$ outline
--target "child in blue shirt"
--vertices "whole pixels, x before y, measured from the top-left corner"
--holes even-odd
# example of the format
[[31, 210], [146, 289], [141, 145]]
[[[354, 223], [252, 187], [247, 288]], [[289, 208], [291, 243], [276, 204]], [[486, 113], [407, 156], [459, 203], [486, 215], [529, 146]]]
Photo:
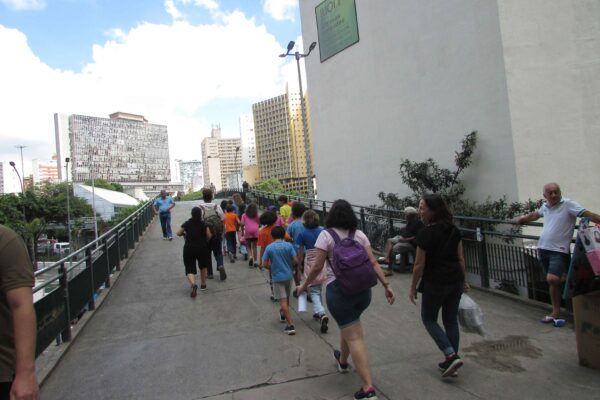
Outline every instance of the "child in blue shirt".
[[283, 227], [279, 226], [273, 228], [271, 232], [274, 241], [266, 247], [262, 260], [264, 265], [271, 269], [273, 296], [280, 304], [280, 322], [287, 322], [284, 332], [289, 335], [295, 335], [295, 330], [289, 309], [289, 297], [291, 293], [294, 267], [297, 263], [297, 252], [292, 244], [284, 241], [286, 231]]
[[[292, 206], [291, 217], [294, 219], [287, 225], [287, 232], [290, 237], [297, 253], [300, 247], [296, 244], [296, 240], [300, 233], [304, 230], [304, 226], [302, 220], [302, 216], [306, 210], [306, 206], [301, 203], [297, 202]], [[296, 266], [294, 273], [294, 280], [296, 285], [299, 285], [301, 280], [300, 276], [302, 269], [302, 264], [303, 260], [299, 256], [298, 260], [299, 262]]]

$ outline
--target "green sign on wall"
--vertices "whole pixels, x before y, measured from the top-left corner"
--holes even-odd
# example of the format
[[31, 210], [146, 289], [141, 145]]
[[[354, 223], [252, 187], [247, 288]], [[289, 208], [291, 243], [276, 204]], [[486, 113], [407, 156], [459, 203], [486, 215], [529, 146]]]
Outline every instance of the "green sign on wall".
[[315, 7], [319, 45], [321, 63], [324, 61], [359, 41], [358, 27], [355, 0], [326, 0]]

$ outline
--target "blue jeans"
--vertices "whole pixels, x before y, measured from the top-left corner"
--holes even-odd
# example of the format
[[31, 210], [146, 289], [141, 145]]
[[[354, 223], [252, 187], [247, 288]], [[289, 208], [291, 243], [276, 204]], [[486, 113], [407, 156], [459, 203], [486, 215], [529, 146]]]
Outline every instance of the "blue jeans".
[[159, 215], [162, 231], [164, 239], [165, 238], [172, 238], [171, 221], [171, 213], [169, 212], [161, 212]]
[[[458, 308], [464, 285], [463, 281], [446, 285], [434, 285], [428, 282], [424, 282], [422, 295], [421, 310], [421, 315], [424, 326], [439, 348], [446, 356], [458, 352], [459, 342]], [[441, 328], [437, 321], [440, 308], [442, 309], [442, 321], [444, 329]]]
[[[222, 238], [218, 235], [214, 235], [209, 243], [213, 254], [217, 264], [217, 267], [223, 266]], [[212, 259], [208, 266], [208, 275], [213, 275]]]
[[320, 315], [325, 313], [325, 310], [322, 304], [321, 295], [322, 289], [322, 285], [315, 285], [309, 287], [309, 294], [312, 301], [314, 314], [315, 313]]
[[237, 232], [234, 231], [232, 232], [226, 232], [225, 235], [226, 240], [227, 244], [227, 250], [229, 254], [230, 258], [236, 256], [237, 235]]

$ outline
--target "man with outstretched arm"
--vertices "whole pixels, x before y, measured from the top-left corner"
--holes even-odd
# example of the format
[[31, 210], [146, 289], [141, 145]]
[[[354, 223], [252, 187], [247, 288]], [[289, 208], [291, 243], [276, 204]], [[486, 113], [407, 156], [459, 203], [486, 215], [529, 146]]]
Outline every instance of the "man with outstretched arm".
[[175, 203], [171, 196], [169, 196], [165, 190], [161, 190], [159, 196], [155, 200], [153, 206], [154, 214], [159, 214], [160, 221], [163, 235], [163, 239], [171, 241], [173, 236], [172, 232], [171, 223], [171, 209], [175, 207]]
[[585, 217], [596, 223], [600, 223], [600, 216], [587, 210], [573, 200], [566, 198], [562, 198], [560, 186], [555, 182], [545, 184], [543, 191], [545, 202], [539, 210], [517, 218], [515, 223], [520, 224], [534, 221], [544, 216], [544, 225], [538, 243], [538, 259], [545, 272], [549, 288], [552, 306], [552, 313], [541, 320], [545, 323], [553, 323], [559, 317], [561, 300], [560, 287], [565, 278], [570, 262], [570, 246], [573, 235], [573, 230], [577, 217]]

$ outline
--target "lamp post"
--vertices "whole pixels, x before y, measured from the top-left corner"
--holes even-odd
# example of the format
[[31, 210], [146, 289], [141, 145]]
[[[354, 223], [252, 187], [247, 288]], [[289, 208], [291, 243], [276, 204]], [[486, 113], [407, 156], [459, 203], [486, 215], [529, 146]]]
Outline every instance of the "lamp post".
[[[94, 183], [95, 178], [94, 174], [95, 164], [95, 156], [97, 152], [97, 148], [95, 146], [93, 149], [92, 147], [91, 168], [92, 193], [92, 202], [93, 214], [94, 226], [95, 240], [99, 239], [98, 238], [97, 219], [95, 201], [95, 181]], [[96, 246], [98, 246], [98, 243], [96, 243]]]
[[65, 163], [67, 190], [67, 225], [68, 233], [69, 249], [71, 249], [71, 235], [70, 214], [70, 197], [69, 176], [69, 166], [70, 158], [68, 157], [66, 158], [65, 159]]
[[300, 59], [309, 56], [316, 46], [317, 42], [312, 42], [309, 47], [308, 52], [303, 54], [297, 51], [293, 54], [290, 54], [295, 45], [295, 41], [289, 41], [287, 48], [287, 52], [278, 56], [284, 58], [288, 56], [294, 56], [296, 60], [297, 64], [299, 87], [301, 106], [302, 123], [303, 129], [305, 150], [307, 177], [307, 189], [309, 198], [314, 198], [312, 183], [312, 166], [308, 135], [308, 131], [306, 121], [306, 111], [302, 85], [300, 63]]
[[23, 182], [14, 162], [10, 160], [9, 164], [14, 170], [17, 175], [19, 179], [19, 181], [22, 192], [21, 191], [22, 197], [22, 208], [23, 218], [26, 223], [27, 221], [25, 211], [25, 198]]
[[240, 169], [238, 169], [238, 155], [240, 151], [240, 146], [237, 146], [236, 149], [235, 165], [236, 173], [237, 189], [239, 192], [240, 188], [240, 183], [239, 179], [240, 173]]
[[[18, 145], [20, 146], [15, 146], [15, 147], [20, 149], [21, 161], [21, 168], [22, 190], [23, 191], [25, 175], [24, 172], [23, 153], [23, 148], [25, 148], [28, 146]], [[16, 169], [15, 170], [16, 172]]]

